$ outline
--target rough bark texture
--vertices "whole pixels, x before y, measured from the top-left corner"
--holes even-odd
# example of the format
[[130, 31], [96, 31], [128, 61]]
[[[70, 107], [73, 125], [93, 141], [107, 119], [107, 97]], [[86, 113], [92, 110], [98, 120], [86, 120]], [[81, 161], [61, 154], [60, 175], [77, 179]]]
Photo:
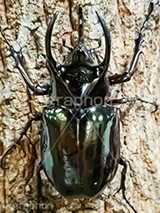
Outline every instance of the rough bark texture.
[[[54, 42], [62, 45], [62, 36], [65, 31], [65, 35], [66, 45], [70, 45], [71, 41], [76, 34], [72, 28], [76, 28], [77, 20], [77, 11], [78, 3], [84, 4], [84, 14], [86, 22], [86, 35], [93, 39], [96, 32], [94, 28], [96, 22], [95, 9], [104, 18], [111, 32], [112, 44], [112, 49], [111, 60], [109, 68], [109, 73], [121, 73], [127, 70], [132, 57], [134, 44], [134, 40], [137, 36], [148, 9], [149, 1], [132, 0], [113, 0], [103, 1], [99, 0], [89, 1], [70, 1], [64, 0], [58, 1], [44, 0], [0, 0], [0, 24], [11, 44], [18, 50], [23, 47], [23, 53], [26, 59], [30, 74], [32, 78], [41, 83], [50, 81], [45, 62], [45, 55], [44, 40], [47, 24], [55, 11], [59, 11], [59, 25], [55, 33]], [[42, 171], [40, 172], [42, 181], [42, 185], [40, 185], [40, 177], [37, 173], [37, 165], [40, 160], [39, 135], [38, 136], [40, 125], [38, 122], [33, 122], [32, 126], [29, 130], [26, 137], [21, 140], [21, 147], [17, 147], [6, 157], [5, 166], [10, 168], [5, 170], [0, 169], [0, 212], [15, 212], [15, 208], [20, 210], [17, 212], [42, 212], [93, 212], [133, 212], [123, 199], [121, 193], [114, 195], [119, 188], [122, 167], [119, 167], [117, 174], [113, 181], [104, 191], [101, 197], [84, 201], [76, 199], [70, 200], [62, 197], [51, 185]], [[160, 110], [151, 114], [152, 108], [150, 105], [139, 103], [128, 106], [123, 106], [121, 114], [121, 152], [125, 158], [129, 160], [131, 165], [128, 169], [126, 185], [126, 195], [128, 199], [138, 212], [160, 212], [160, 171], [159, 167], [160, 157]], [[11, 143], [15, 142], [31, 115], [42, 111], [42, 107], [48, 102], [48, 97], [36, 97], [27, 88], [17, 69], [13, 69], [15, 64], [12, 58], [7, 57], [8, 51], [8, 46], [0, 36], [0, 155]], [[144, 53], [140, 58], [138, 65], [138, 70], [130, 82], [124, 83], [116, 87], [114, 94], [118, 94], [118, 97], [126, 96], [131, 97], [137, 96], [150, 101], [155, 101], [160, 105], [160, 38], [159, 17], [160, 11], [157, 5], [148, 24], [148, 28], [146, 32], [146, 41], [143, 45], [142, 49]], [[69, 18], [69, 3], [72, 7], [72, 22]], [[93, 17], [93, 22], [89, 23], [89, 17]], [[90, 34], [91, 29], [94, 33]]]

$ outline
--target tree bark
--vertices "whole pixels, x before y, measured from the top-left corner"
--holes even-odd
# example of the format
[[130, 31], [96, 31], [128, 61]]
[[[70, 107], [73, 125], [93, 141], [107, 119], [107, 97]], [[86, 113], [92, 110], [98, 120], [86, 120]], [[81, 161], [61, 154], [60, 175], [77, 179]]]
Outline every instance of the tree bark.
[[[8, 41], [17, 51], [21, 48], [27, 62], [28, 71], [31, 77], [39, 83], [48, 83], [50, 78], [46, 67], [44, 38], [48, 24], [56, 11], [59, 11], [59, 15], [58, 24], [54, 32], [54, 42], [53, 46], [59, 50], [54, 52], [61, 61], [61, 54], [64, 38], [66, 47], [76, 43], [77, 33], [77, 15], [78, 5], [81, 4], [84, 12], [86, 41], [88, 45], [98, 44], [97, 40], [99, 35], [94, 27], [97, 21], [95, 11], [105, 20], [110, 31], [112, 42], [111, 57], [108, 75], [118, 73], [122, 73], [128, 69], [133, 55], [134, 40], [137, 36], [148, 11], [149, 1], [145, 0], [144, 1], [136, 0], [135, 1], [111, 0], [106, 1], [98, 0], [91, 1], [85, 0], [78, 1], [76, 0], [47, 1], [39, 0], [24, 0], [18, 1], [0, 0], [0, 25], [4, 32]], [[0, 212], [33, 212], [54, 212], [58, 213], [63, 212], [102, 212], [132, 212], [131, 208], [124, 201], [121, 193], [114, 194], [119, 188], [122, 168], [120, 166], [115, 177], [98, 198], [84, 200], [74, 199], [68, 199], [61, 196], [48, 181], [43, 171], [36, 172], [40, 161], [40, 122], [34, 121], [26, 136], [23, 137], [20, 145], [13, 149], [5, 158], [5, 165], [8, 169], [0, 169]], [[136, 104], [120, 106], [121, 122], [121, 153], [130, 163], [130, 167], [128, 166], [126, 185], [126, 197], [138, 212], [143, 212], [147, 213], [160, 211], [160, 172], [159, 168], [160, 156], [160, 121], [160, 113], [159, 109], [154, 113], [152, 113], [152, 106], [138, 102], [134, 103]], [[49, 102], [49, 97], [36, 96], [28, 89], [17, 69], [14, 68], [15, 63], [11, 57], [6, 57], [9, 55], [8, 46], [2, 36], [0, 36], [0, 154], [2, 154], [9, 145], [18, 139], [26, 124], [31, 117], [39, 112], [42, 112], [42, 108]], [[146, 36], [145, 41], [142, 46], [143, 55], [141, 55], [138, 65], [138, 70], [131, 81], [112, 87], [112, 97], [140, 97], [145, 100], [160, 102], [160, 48], [159, 44], [160, 38], [160, 31], [159, 18], [160, 10], [158, 5], [156, 5], [151, 18], [147, 23]], [[87, 40], [89, 37], [91, 41]]]

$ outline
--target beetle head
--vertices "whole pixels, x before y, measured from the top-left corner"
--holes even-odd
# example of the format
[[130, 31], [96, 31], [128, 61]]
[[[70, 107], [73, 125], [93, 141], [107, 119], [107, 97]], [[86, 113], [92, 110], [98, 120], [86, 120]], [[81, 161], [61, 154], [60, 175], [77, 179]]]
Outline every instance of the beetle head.
[[[104, 77], [108, 67], [109, 63], [110, 55], [111, 43], [110, 34], [108, 29], [103, 19], [99, 16], [97, 12], [96, 13], [97, 17], [100, 24], [103, 30], [104, 35], [105, 39], [105, 56], [103, 61], [98, 64], [100, 65], [94, 65], [94, 59], [92, 55], [91, 50], [88, 50], [84, 44], [83, 40], [80, 35], [84, 32], [79, 32], [79, 36], [80, 38], [78, 43], [70, 53], [69, 53], [65, 62], [62, 66], [53, 58], [51, 51], [51, 36], [53, 28], [54, 25], [58, 14], [56, 13], [53, 19], [49, 25], [47, 30], [46, 37], [46, 50], [47, 58], [49, 65], [50, 68], [57, 76], [62, 78], [63, 84], [65, 81], [68, 82], [68, 86], [69, 88], [72, 80], [75, 83], [76, 80], [78, 89], [82, 91], [83, 84], [87, 84], [85, 83], [91, 84], [95, 79], [99, 79], [102, 77]], [[94, 88], [90, 88], [91, 91]], [[70, 86], [73, 88], [73, 85]], [[70, 87], [69, 90], [71, 90]]]

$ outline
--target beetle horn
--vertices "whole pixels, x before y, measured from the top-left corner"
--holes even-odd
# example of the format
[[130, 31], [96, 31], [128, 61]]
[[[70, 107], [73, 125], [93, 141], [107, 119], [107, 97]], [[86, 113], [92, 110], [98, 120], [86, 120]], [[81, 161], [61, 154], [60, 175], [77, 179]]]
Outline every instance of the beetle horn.
[[58, 13], [59, 12], [55, 13], [53, 20], [51, 21], [47, 29], [46, 35], [45, 38], [45, 44], [47, 59], [50, 65], [54, 67], [55, 68], [57, 63], [54, 59], [51, 52], [51, 38], [53, 27], [57, 18], [58, 14]]
[[110, 58], [111, 42], [110, 34], [105, 22], [99, 15], [97, 11], [96, 10], [96, 14], [98, 18], [98, 20], [100, 23], [104, 33], [105, 39], [105, 44], [106, 48], [105, 53], [105, 57], [103, 61], [100, 65], [101, 66], [105, 67], [104, 68], [105, 71], [108, 67]]
[[79, 43], [81, 40], [82, 44], [84, 42], [83, 39], [83, 20], [84, 22], [83, 18], [82, 9], [83, 8], [79, 7], [79, 33], [78, 31], [79, 35]]

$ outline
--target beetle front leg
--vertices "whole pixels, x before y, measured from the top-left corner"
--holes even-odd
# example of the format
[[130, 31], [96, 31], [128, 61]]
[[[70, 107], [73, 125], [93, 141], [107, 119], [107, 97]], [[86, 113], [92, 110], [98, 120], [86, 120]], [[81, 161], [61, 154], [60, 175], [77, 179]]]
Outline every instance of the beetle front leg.
[[154, 6], [153, 2], [150, 2], [148, 13], [145, 20], [142, 25], [139, 35], [137, 39], [135, 39], [135, 44], [133, 57], [128, 72], [124, 72], [123, 74], [117, 74], [108, 77], [110, 85], [112, 85], [122, 83], [130, 80], [131, 78], [137, 70], [137, 65], [139, 58], [142, 53], [142, 51], [140, 49], [141, 46], [144, 41], [144, 32], [143, 34], [144, 27], [147, 21], [148, 21], [151, 14], [153, 12]]
[[123, 169], [121, 175], [121, 182], [119, 190], [115, 193], [118, 193], [121, 189], [122, 191], [123, 198], [126, 202], [132, 209], [135, 213], [137, 213], [137, 212], [127, 199], [125, 193], [126, 188], [125, 185], [126, 176], [127, 168], [127, 164], [123, 158], [122, 157], [121, 155], [120, 159], [119, 164], [123, 166]]
[[10, 153], [12, 149], [19, 145], [20, 147], [20, 142], [24, 135], [26, 135], [26, 134], [32, 123], [32, 121], [37, 121], [42, 120], [42, 119], [41, 115], [38, 115], [34, 117], [29, 120], [23, 130], [21, 134], [20, 135], [20, 136], [16, 142], [12, 144], [6, 149], [2, 155], [1, 159], [0, 160], [0, 167], [3, 167], [1, 168], [6, 169], [3, 165], [3, 162], [6, 156]]
[[137, 64], [141, 53], [142, 53], [140, 49], [141, 45], [143, 41], [143, 37], [141, 33], [140, 33], [138, 38], [135, 41], [134, 53], [130, 67], [128, 72], [124, 72], [123, 74], [116, 74], [112, 76], [110, 76], [108, 77], [110, 85], [118, 84], [121, 83], [126, 82], [130, 80], [131, 80], [131, 78], [137, 70]]
[[27, 69], [25, 60], [23, 55], [21, 51], [15, 51], [12, 46], [12, 48], [10, 48], [10, 57], [11, 55], [14, 59], [16, 64], [15, 67], [16, 68], [19, 70], [24, 80], [29, 88], [37, 95], [45, 95], [49, 94], [51, 88], [50, 85], [46, 84], [42, 86], [41, 86], [38, 84], [32, 81], [32, 80], [29, 76], [27, 72]]
[[37, 95], [45, 95], [49, 94], [50, 90], [51, 90], [51, 86], [47, 84], [41, 86], [33, 81], [28, 74], [25, 58], [24, 57], [21, 50], [17, 51], [16, 52], [12, 45], [10, 45], [10, 44], [6, 38], [4, 33], [2, 29], [0, 28], [1, 35], [2, 35], [5, 41], [9, 47], [10, 54], [9, 56], [13, 57], [13, 58], [15, 61], [15, 68], [17, 68], [20, 72], [25, 82], [30, 89]]

